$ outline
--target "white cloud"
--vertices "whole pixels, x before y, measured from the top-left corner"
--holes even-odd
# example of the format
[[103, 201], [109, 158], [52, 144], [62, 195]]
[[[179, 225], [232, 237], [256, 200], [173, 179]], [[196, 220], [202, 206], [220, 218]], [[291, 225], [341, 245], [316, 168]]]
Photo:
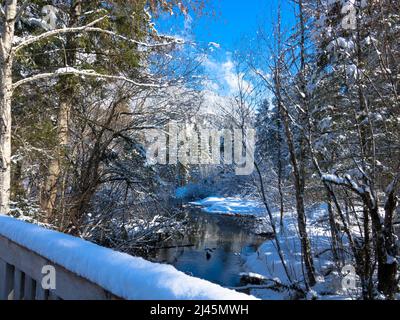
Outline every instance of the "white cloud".
[[245, 75], [241, 72], [237, 70], [229, 52], [227, 52], [223, 60], [218, 60], [209, 56], [203, 56], [201, 59], [202, 64], [205, 69], [206, 74], [208, 79], [206, 88], [210, 90], [217, 89], [220, 94], [227, 95], [235, 95], [239, 90], [241, 86], [245, 91], [253, 88], [252, 84], [248, 81], [244, 79]]

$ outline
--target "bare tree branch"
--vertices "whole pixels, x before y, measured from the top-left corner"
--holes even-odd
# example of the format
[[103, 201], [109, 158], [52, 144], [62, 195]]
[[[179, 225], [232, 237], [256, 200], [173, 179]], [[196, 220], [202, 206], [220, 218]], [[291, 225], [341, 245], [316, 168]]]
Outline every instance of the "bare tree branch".
[[13, 52], [15, 53], [17, 52], [24, 47], [44, 39], [60, 34], [69, 33], [73, 33], [85, 31], [86, 29], [91, 27], [102, 21], [109, 16], [105, 15], [95, 20], [84, 26], [58, 29], [51, 30], [47, 32], [45, 32], [37, 36], [28, 37], [13, 48]]
[[169, 37], [172, 41], [151, 44], [140, 41], [135, 40], [118, 34], [112, 31], [103, 29], [98, 27], [92, 27], [109, 16], [104, 16], [84, 26], [78, 27], [74, 27], [58, 29], [52, 30], [41, 34], [37, 36], [31, 37], [21, 42], [12, 49], [14, 53], [29, 45], [47, 38], [62, 34], [70, 33], [89, 32], [94, 32], [106, 34], [124, 41], [138, 45], [143, 47], [152, 48], [177, 44], [182, 44], [185, 42], [183, 40]]
[[39, 74], [20, 80], [13, 84], [13, 90], [22, 85], [28, 83], [33, 82], [39, 80], [46, 79], [62, 75], [75, 75], [86, 76], [105, 79], [119, 80], [127, 82], [139, 87], [154, 88], [161, 88], [166, 86], [168, 84], [144, 83], [140, 83], [132, 80], [123, 76], [106, 75], [98, 73], [93, 70], [80, 70], [69, 67], [61, 68], [54, 72], [50, 73], [43, 73]]

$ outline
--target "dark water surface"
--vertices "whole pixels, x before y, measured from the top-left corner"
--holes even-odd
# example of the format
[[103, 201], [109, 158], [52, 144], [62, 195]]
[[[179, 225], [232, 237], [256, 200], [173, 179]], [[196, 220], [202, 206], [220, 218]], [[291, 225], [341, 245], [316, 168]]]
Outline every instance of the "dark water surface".
[[[244, 261], [242, 257], [256, 251], [259, 245], [266, 241], [265, 237], [258, 236], [252, 233], [253, 225], [257, 222], [252, 218], [244, 218], [214, 214], [210, 214], [202, 212], [198, 209], [188, 209], [188, 221], [189, 227], [182, 239], [167, 244], [168, 248], [158, 249], [151, 253], [148, 258], [153, 261], [170, 264], [174, 266], [179, 270], [191, 275], [211, 281], [224, 286], [236, 286], [240, 285], [240, 273], [246, 271], [243, 265]], [[170, 248], [169, 246], [183, 246]]]

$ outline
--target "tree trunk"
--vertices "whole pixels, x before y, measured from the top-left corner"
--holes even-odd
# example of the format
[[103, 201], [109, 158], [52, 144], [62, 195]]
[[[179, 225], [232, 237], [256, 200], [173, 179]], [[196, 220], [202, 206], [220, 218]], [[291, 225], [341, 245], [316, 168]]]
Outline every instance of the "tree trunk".
[[2, 36], [2, 45], [0, 49], [1, 53], [1, 68], [0, 91], [0, 214], [8, 214], [9, 210], [11, 187], [11, 128], [12, 124], [11, 111], [12, 85], [12, 73], [13, 57], [11, 52], [14, 35], [15, 20], [16, 16], [17, 0], [11, 0], [6, 2], [5, 11], [4, 28]]
[[0, 213], [5, 214], [9, 214], [9, 207], [11, 184], [11, 95], [9, 94], [10, 86], [7, 75], [8, 71], [3, 69], [2, 76], [1, 90], [0, 121], [0, 155], [1, 153], [0, 166]]
[[[58, 181], [62, 173], [62, 169], [68, 143], [69, 120], [70, 112], [72, 108], [71, 103], [71, 97], [73, 93], [72, 85], [68, 81], [69, 77], [68, 76], [61, 79], [63, 91], [60, 95], [60, 105], [57, 123], [57, 144], [54, 158], [50, 162], [47, 177], [44, 186], [44, 190], [41, 201], [41, 209], [47, 213], [47, 220], [53, 218], [57, 196], [60, 190], [58, 186]], [[65, 64], [67, 66], [74, 66], [76, 61], [76, 37], [73, 33], [67, 35], [66, 51], [65, 55], [66, 59]], [[82, 1], [77, 0], [72, 1], [70, 9], [71, 13], [70, 27], [76, 26], [80, 17], [82, 8]]]
[[362, 278], [363, 296], [364, 300], [371, 300], [373, 297], [373, 284], [372, 273], [371, 260], [370, 237], [370, 231], [369, 214], [368, 209], [364, 205], [363, 212], [363, 225], [364, 233], [363, 256], [364, 268]]
[[52, 217], [54, 211], [57, 194], [58, 190], [57, 185], [58, 180], [61, 173], [62, 165], [63, 160], [65, 156], [65, 153], [68, 142], [68, 127], [70, 106], [69, 102], [65, 101], [61, 101], [59, 110], [57, 128], [57, 140], [56, 153], [54, 157], [50, 162], [48, 170], [48, 176], [46, 180], [44, 185], [44, 189], [41, 206], [42, 210], [47, 213], [47, 220]]
[[[306, 219], [304, 202], [305, 184], [305, 163], [306, 153], [305, 140], [303, 134], [300, 136], [299, 145], [299, 153], [297, 156], [293, 133], [290, 126], [289, 119], [289, 112], [286, 108], [282, 114], [289, 152], [293, 170], [293, 175], [295, 188], [296, 198], [297, 219], [303, 258], [306, 269], [308, 284], [306, 281], [306, 286], [314, 286], [316, 282], [314, 265], [310, 243], [306, 228]], [[300, 86], [301, 94], [303, 95], [307, 92], [306, 87], [305, 70], [306, 72], [306, 31], [303, 1], [301, 0], [297, 2], [299, 10], [300, 45]], [[307, 112], [307, 115], [302, 115], [300, 120], [303, 125], [308, 118], [308, 114], [307, 97], [301, 97], [304, 108]]]
[[[279, 194], [280, 214], [280, 232], [283, 232], [284, 230], [284, 197], [282, 185], [282, 163], [281, 159], [279, 159], [278, 162], [278, 190]], [[279, 151], [279, 158], [280, 156], [281, 158], [281, 152]], [[279, 150], [280, 150], [281, 149], [279, 146]]]
[[278, 103], [278, 118], [276, 123], [277, 127], [278, 157], [278, 190], [279, 194], [280, 214], [280, 232], [283, 232], [284, 226], [284, 195], [282, 185], [283, 166], [282, 161], [283, 156], [282, 149], [282, 138], [281, 134], [282, 134], [281, 128], [282, 130], [281, 118], [280, 120], [281, 114], [281, 105], [282, 104]]
[[398, 199], [395, 194], [400, 178], [399, 179], [400, 174], [395, 179], [387, 191], [387, 199], [385, 205], [385, 216], [383, 234], [385, 246], [385, 257], [378, 266], [378, 289], [386, 295], [390, 299], [394, 299], [397, 289], [398, 281], [396, 278], [398, 266], [398, 262], [396, 258], [399, 254], [399, 250], [393, 226], [393, 222], [394, 212], [398, 203]]
[[334, 261], [335, 261], [339, 266], [341, 261], [338, 250], [339, 248], [339, 244], [340, 240], [339, 239], [338, 228], [337, 228], [335, 216], [334, 211], [332, 205], [332, 201], [331, 196], [327, 191], [327, 201], [329, 218], [330, 230], [332, 241], [332, 253]]
[[315, 272], [311, 249], [311, 248], [306, 228], [306, 220], [304, 202], [304, 179], [301, 175], [302, 170], [299, 170], [299, 166], [293, 139], [293, 135], [290, 127], [288, 111], [286, 109], [285, 112], [282, 112], [282, 117], [286, 134], [290, 157], [293, 169], [293, 177], [295, 186], [296, 200], [296, 204], [298, 225], [304, 262], [306, 269], [308, 281], [308, 285], [312, 286], [316, 284], [315, 276]]

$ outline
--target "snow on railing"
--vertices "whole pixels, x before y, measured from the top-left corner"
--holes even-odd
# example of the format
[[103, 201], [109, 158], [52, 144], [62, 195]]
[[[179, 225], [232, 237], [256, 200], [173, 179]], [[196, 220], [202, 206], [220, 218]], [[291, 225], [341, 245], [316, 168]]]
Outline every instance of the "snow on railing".
[[[255, 299], [255, 298], [185, 274], [177, 270], [173, 266], [149, 262], [143, 259], [102, 247], [87, 241], [61, 233], [50, 230], [6, 216], [0, 216], [0, 299], [110, 299], [162, 299], [239, 300]], [[48, 288], [42, 285], [46, 271], [54, 271], [54, 287]]]

